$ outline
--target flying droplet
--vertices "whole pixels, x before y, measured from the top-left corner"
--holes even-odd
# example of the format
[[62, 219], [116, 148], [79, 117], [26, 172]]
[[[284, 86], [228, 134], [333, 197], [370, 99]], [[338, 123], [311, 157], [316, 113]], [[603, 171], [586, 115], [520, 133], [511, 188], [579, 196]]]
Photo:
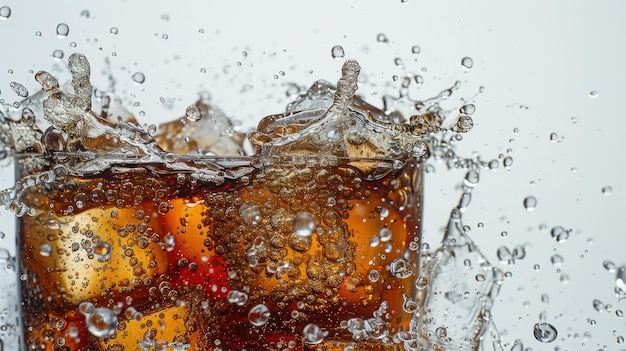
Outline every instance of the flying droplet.
[[189, 105], [191, 106], [188, 106], [185, 113], [187, 118], [191, 121], [199, 121], [202, 117], [202, 112], [198, 107], [194, 105]]
[[558, 242], [564, 242], [568, 239], [569, 235], [569, 231], [564, 229], [562, 226], [556, 226], [551, 229], [550, 233], [553, 239], [557, 241]]
[[557, 133], [553, 132], [552, 132], [549, 137], [549, 140], [554, 143], [555, 142], [557, 142], [559, 137]]
[[21, 84], [16, 82], [12, 82], [11, 81], [10, 86], [15, 93], [20, 97], [24, 98], [28, 97], [29, 93], [27, 89]]
[[11, 8], [7, 6], [4, 6], [0, 7], [0, 20], [4, 20], [8, 19], [11, 15]]
[[534, 330], [533, 332], [535, 339], [541, 342], [547, 343], [551, 342], [555, 340], [557, 336], [557, 331], [555, 327], [548, 323], [536, 323], [533, 328]]
[[145, 76], [144, 74], [140, 72], [137, 72], [132, 75], [132, 78], [136, 85], [137, 84], [143, 84], [145, 81]]
[[62, 50], [56, 49], [58, 50], [54, 50], [52, 54], [53, 58], [60, 60], [61, 59], [64, 57], [64, 52]]
[[528, 196], [523, 200], [523, 204], [524, 208], [528, 211], [533, 211], [535, 208], [537, 204], [537, 199], [533, 196]]
[[69, 32], [69, 27], [68, 25], [64, 23], [61, 23], [57, 25], [56, 30], [57, 36], [59, 39], [63, 39], [68, 36]]
[[599, 96], [599, 92], [595, 90], [591, 91], [590, 91], [588, 95], [589, 95], [590, 98], [594, 99], [598, 97]]
[[414, 54], [419, 54], [421, 52], [421, 48], [419, 46], [415, 45], [411, 48], [411, 52]]
[[469, 70], [473, 65], [473, 61], [471, 57], [464, 57], [461, 62], [463, 68]]
[[110, 33], [114, 35], [117, 35], [119, 31], [117, 27], [111, 27], [110, 29]]
[[267, 306], [263, 304], [258, 304], [249, 310], [248, 317], [249, 321], [255, 326], [261, 326], [267, 323], [270, 317], [270, 312]]
[[345, 52], [343, 47], [340, 45], [334, 45], [331, 50], [331, 54], [332, 58], [336, 59], [340, 59], [344, 57], [345, 56]]
[[311, 235], [315, 227], [315, 221], [314, 216], [307, 212], [300, 212], [294, 217], [293, 224], [293, 230], [297, 235], [307, 237]]
[[612, 191], [613, 190], [611, 186], [606, 186], [601, 189], [603, 195], [607, 196], [611, 195]]

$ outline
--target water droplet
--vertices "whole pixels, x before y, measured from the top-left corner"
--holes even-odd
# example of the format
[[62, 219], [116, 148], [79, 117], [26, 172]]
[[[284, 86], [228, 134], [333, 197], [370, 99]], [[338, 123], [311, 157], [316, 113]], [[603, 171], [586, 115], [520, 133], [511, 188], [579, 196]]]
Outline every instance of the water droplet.
[[461, 115], [457, 121], [456, 126], [458, 128], [457, 131], [463, 133], [470, 131], [473, 127], [473, 119], [468, 115]]
[[11, 82], [10, 85], [11, 89], [20, 97], [24, 98], [28, 97], [29, 93], [25, 86], [22, 85], [22, 84], [15, 82]]
[[402, 258], [396, 258], [391, 264], [390, 271], [391, 269], [391, 274], [400, 279], [405, 279], [413, 274], [413, 270], [411, 265], [406, 259]]
[[64, 23], [61, 23], [57, 25], [56, 29], [57, 37], [60, 39], [66, 38], [69, 33], [69, 27], [68, 25]]
[[199, 121], [202, 117], [202, 112], [198, 107], [194, 105], [191, 105], [187, 107], [185, 114], [187, 118], [191, 121]]
[[119, 31], [117, 27], [111, 27], [110, 29], [110, 33], [114, 35], [117, 35]]
[[551, 262], [555, 267], [559, 267], [563, 262], [563, 257], [557, 254], [555, 254], [550, 258]]
[[140, 72], [137, 72], [132, 75], [132, 77], [133, 81], [137, 84], [143, 84], [145, 81], [145, 76], [144, 74]]
[[318, 344], [322, 342], [324, 340], [325, 334], [318, 325], [314, 324], [309, 324], [304, 327], [303, 331], [303, 335], [306, 343], [309, 344]]
[[471, 115], [475, 112], [476, 108], [474, 104], [466, 104], [460, 108], [460, 112], [464, 114]]
[[95, 336], [99, 338], [103, 338], [108, 337], [114, 334], [116, 330], [118, 320], [114, 312], [107, 308], [96, 308], [91, 312], [86, 315], [86, 324], [89, 332]]
[[479, 181], [479, 173], [475, 170], [471, 170], [467, 172], [464, 180], [464, 184], [469, 187], [473, 187], [477, 185]]
[[371, 270], [368, 275], [368, 280], [369, 278], [370, 282], [374, 282], [378, 281], [380, 277], [380, 273], [376, 270]]
[[59, 60], [63, 58], [64, 56], [64, 52], [62, 50], [56, 49], [58, 50], [54, 50], [52, 55], [53, 57], [54, 58]]
[[533, 196], [528, 196], [523, 200], [523, 204], [524, 208], [528, 211], [533, 211], [535, 208], [537, 204], [537, 199]]
[[107, 243], [104, 241], [100, 241], [94, 245], [93, 250], [94, 255], [98, 260], [103, 261], [107, 261], [110, 259], [111, 255], [111, 249], [112, 249], [111, 245]]
[[603, 195], [607, 196], [611, 195], [612, 191], [613, 190], [611, 186], [606, 186], [602, 188], [601, 191]]
[[4, 20], [8, 19], [11, 15], [11, 8], [7, 6], [4, 6], [0, 7], [0, 20]]
[[598, 97], [599, 96], [599, 92], [595, 90], [591, 90], [593, 91], [590, 91], [588, 95], [589, 95], [590, 98], [594, 99]]
[[380, 42], [384, 43], [388, 43], [389, 41], [385, 34], [383, 33], [379, 33], [377, 36], [377, 41]]
[[624, 342], [624, 337], [622, 336], [617, 336], [616, 338], [616, 342], [619, 344], [623, 344]]
[[509, 156], [508, 156], [503, 159], [503, 165], [506, 167], [504, 168], [510, 169], [513, 163], [513, 158]]
[[473, 64], [473, 61], [471, 57], [464, 57], [461, 62], [462, 65], [464, 69], [468, 69], [472, 68]]
[[267, 323], [270, 317], [270, 312], [267, 306], [263, 304], [258, 304], [250, 309], [248, 314], [248, 318], [251, 323], [255, 326], [261, 326]]
[[568, 239], [569, 235], [569, 230], [565, 230], [562, 226], [555, 226], [550, 231], [552, 238], [558, 242], [564, 242]]
[[332, 58], [336, 59], [340, 59], [344, 57], [345, 56], [345, 52], [343, 47], [340, 45], [334, 45], [331, 50], [331, 54]]
[[552, 142], [557, 142], [559, 137], [558, 133], [552, 132], [549, 137], [549, 140]]
[[548, 323], [536, 323], [533, 328], [534, 330], [533, 332], [535, 339], [541, 342], [547, 343], [551, 342], [555, 340], [557, 336], [557, 331], [555, 327]]
[[315, 227], [315, 221], [314, 216], [307, 212], [300, 212], [294, 217], [293, 224], [293, 230], [297, 235], [307, 237], [311, 235]]
[[411, 51], [413, 54], [419, 54], [421, 52], [421, 48], [417, 45], [413, 45], [415, 46], [412, 46]]

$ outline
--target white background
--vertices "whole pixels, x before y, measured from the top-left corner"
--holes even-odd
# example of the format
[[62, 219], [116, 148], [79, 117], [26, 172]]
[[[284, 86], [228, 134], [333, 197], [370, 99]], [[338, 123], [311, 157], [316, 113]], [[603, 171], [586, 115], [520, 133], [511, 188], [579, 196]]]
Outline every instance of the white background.
[[[506, 280], [493, 312], [507, 351], [517, 339], [534, 350], [626, 349], [615, 340], [618, 335], [626, 336], [626, 322], [616, 316], [614, 309], [626, 310], [626, 303], [616, 301], [614, 274], [602, 267], [605, 260], [626, 265], [624, 225], [620, 218], [626, 198], [622, 182], [624, 158], [620, 141], [626, 126], [622, 95], [626, 71], [626, 51], [624, 47], [626, 3], [615, 1], [589, 2], [499, 1], [352, 1], [228, 1], [14, 1], [0, 0], [0, 6], [9, 6], [13, 14], [0, 22], [0, 99], [10, 104], [19, 99], [9, 86], [12, 81], [23, 83], [32, 94], [40, 89], [32, 77], [40, 69], [53, 71], [63, 81], [69, 78], [64, 62], [74, 50], [86, 54], [92, 65], [94, 86], [109, 89], [112, 75], [116, 92], [145, 123], [157, 123], [181, 116], [202, 90], [211, 92], [213, 102], [247, 129], [263, 116], [284, 110], [286, 82], [308, 85], [321, 78], [336, 82], [343, 61], [331, 58], [331, 47], [342, 44], [347, 57], [360, 61], [366, 81], [360, 91], [370, 103], [379, 104], [381, 92], [394, 90], [391, 77], [411, 72], [424, 76], [424, 84], [415, 92], [421, 99], [433, 96], [459, 79], [463, 87], [445, 104], [453, 109], [484, 87], [484, 92], [476, 97], [475, 127], [459, 146], [459, 153], [469, 156], [475, 151], [486, 160], [508, 155], [515, 159], [511, 170], [484, 171], [464, 220], [472, 229], [472, 237], [492, 262], [513, 275]], [[426, 177], [424, 238], [435, 247], [450, 210], [457, 202], [462, 173], [434, 163], [437, 170]], [[543, 312], [560, 333], [556, 341], [547, 345], [534, 340], [532, 328]], [[511, 266], [498, 263], [495, 252], [501, 246], [525, 245], [526, 257]], [[550, 238], [549, 229], [558, 224], [573, 231], [564, 244]], [[522, 206], [523, 199], [531, 194], [539, 200], [536, 210], [529, 212]], [[66, 22], [71, 30], [65, 39], [57, 38], [56, 25]], [[601, 313], [593, 309], [594, 298], [612, 306], [612, 311]], [[549, 260], [555, 253], [565, 258], [559, 273]], [[145, 73], [146, 82], [136, 86], [130, 77], [136, 72]], [[462, 57], [472, 57], [474, 66], [467, 71], [461, 65]], [[65, 52], [62, 60], [53, 59], [52, 52], [57, 49]], [[404, 60], [404, 69], [393, 64], [396, 56]], [[8, 225], [12, 216], [3, 213], [0, 220]], [[420, 54], [410, 53], [413, 45], [420, 45]], [[611, 195], [603, 195], [601, 188], [611, 186]], [[557, 142], [549, 141], [552, 132], [559, 134]], [[570, 277], [568, 285], [561, 282], [563, 273]], [[389, 42], [376, 41], [381, 32]], [[117, 36], [110, 33], [112, 26], [118, 29]], [[3, 238], [3, 246], [13, 242]], [[550, 300], [542, 303], [542, 293]], [[2, 179], [10, 182], [7, 171]], [[539, 230], [542, 223], [549, 231]]]

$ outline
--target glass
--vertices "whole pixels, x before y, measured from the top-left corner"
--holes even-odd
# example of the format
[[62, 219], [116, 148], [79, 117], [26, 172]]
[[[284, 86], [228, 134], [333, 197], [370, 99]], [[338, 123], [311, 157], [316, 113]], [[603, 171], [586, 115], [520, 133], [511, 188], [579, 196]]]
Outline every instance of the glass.
[[[25, 342], [29, 349], [163, 350], [308, 349], [343, 350], [400, 349], [391, 338], [400, 331], [409, 329], [417, 306], [413, 300], [417, 295], [422, 185], [422, 164], [413, 159], [393, 160], [305, 156], [265, 157], [230, 157], [178, 156], [179, 160], [202, 168], [219, 169], [219, 179], [200, 179], [196, 173], [169, 170], [166, 164], [146, 163], [121, 155], [96, 156], [127, 161], [93, 174], [71, 175], [62, 165], [29, 178], [36, 185], [26, 188], [21, 198], [30, 214], [19, 218], [18, 232]], [[45, 157], [18, 157], [20, 171], [26, 174], [45, 163]]]

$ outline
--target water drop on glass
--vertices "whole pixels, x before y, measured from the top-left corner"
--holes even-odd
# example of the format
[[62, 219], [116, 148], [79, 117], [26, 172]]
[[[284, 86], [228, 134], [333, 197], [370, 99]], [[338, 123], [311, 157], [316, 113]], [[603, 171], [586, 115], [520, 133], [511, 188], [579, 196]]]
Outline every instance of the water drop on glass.
[[339, 45], [334, 45], [331, 50], [331, 54], [332, 58], [336, 59], [340, 59], [344, 57], [345, 56], [345, 52], [343, 47]]
[[557, 336], [557, 331], [555, 327], [548, 323], [536, 323], [533, 328], [533, 332], [535, 339], [541, 342], [547, 343], [551, 342], [555, 340]]
[[411, 48], [411, 52], [414, 54], [419, 54], [421, 52], [421, 48], [419, 46], [415, 45]]
[[462, 65], [464, 69], [468, 69], [472, 68], [473, 64], [473, 62], [472, 58], [468, 57], [464, 57], [461, 62]]
[[537, 204], [537, 199], [533, 196], [528, 196], [523, 200], [523, 204], [524, 208], [528, 211], [533, 211], [535, 208]]
[[4, 6], [0, 7], [0, 20], [4, 20], [8, 19], [11, 15], [11, 8], [7, 6]]
[[110, 29], [110, 33], [114, 35], [117, 35], [119, 31], [117, 27], [111, 27]]
[[188, 120], [196, 122], [202, 118], [202, 112], [198, 107], [194, 105], [191, 105], [187, 107], [185, 114]]
[[248, 318], [251, 323], [256, 326], [261, 326], [265, 324], [269, 320], [270, 316], [270, 312], [267, 306], [263, 304], [258, 304], [250, 309], [248, 314]]
[[57, 25], [56, 29], [57, 37], [60, 39], [66, 38], [69, 33], [69, 27], [68, 25], [64, 23], [61, 23]]
[[606, 186], [602, 188], [601, 191], [603, 195], [607, 196], [611, 195], [612, 191], [613, 190], [611, 186]]
[[615, 313], [618, 318], [622, 318], [624, 314], [622, 310], [621, 309], [617, 309], [616, 308]]
[[300, 212], [294, 217], [293, 224], [293, 230], [297, 235], [307, 237], [311, 235], [315, 227], [315, 221], [314, 216], [307, 212]]
[[143, 84], [145, 81], [145, 76], [144, 74], [140, 72], [137, 72], [132, 75], [132, 78], [136, 85], [137, 84]]

